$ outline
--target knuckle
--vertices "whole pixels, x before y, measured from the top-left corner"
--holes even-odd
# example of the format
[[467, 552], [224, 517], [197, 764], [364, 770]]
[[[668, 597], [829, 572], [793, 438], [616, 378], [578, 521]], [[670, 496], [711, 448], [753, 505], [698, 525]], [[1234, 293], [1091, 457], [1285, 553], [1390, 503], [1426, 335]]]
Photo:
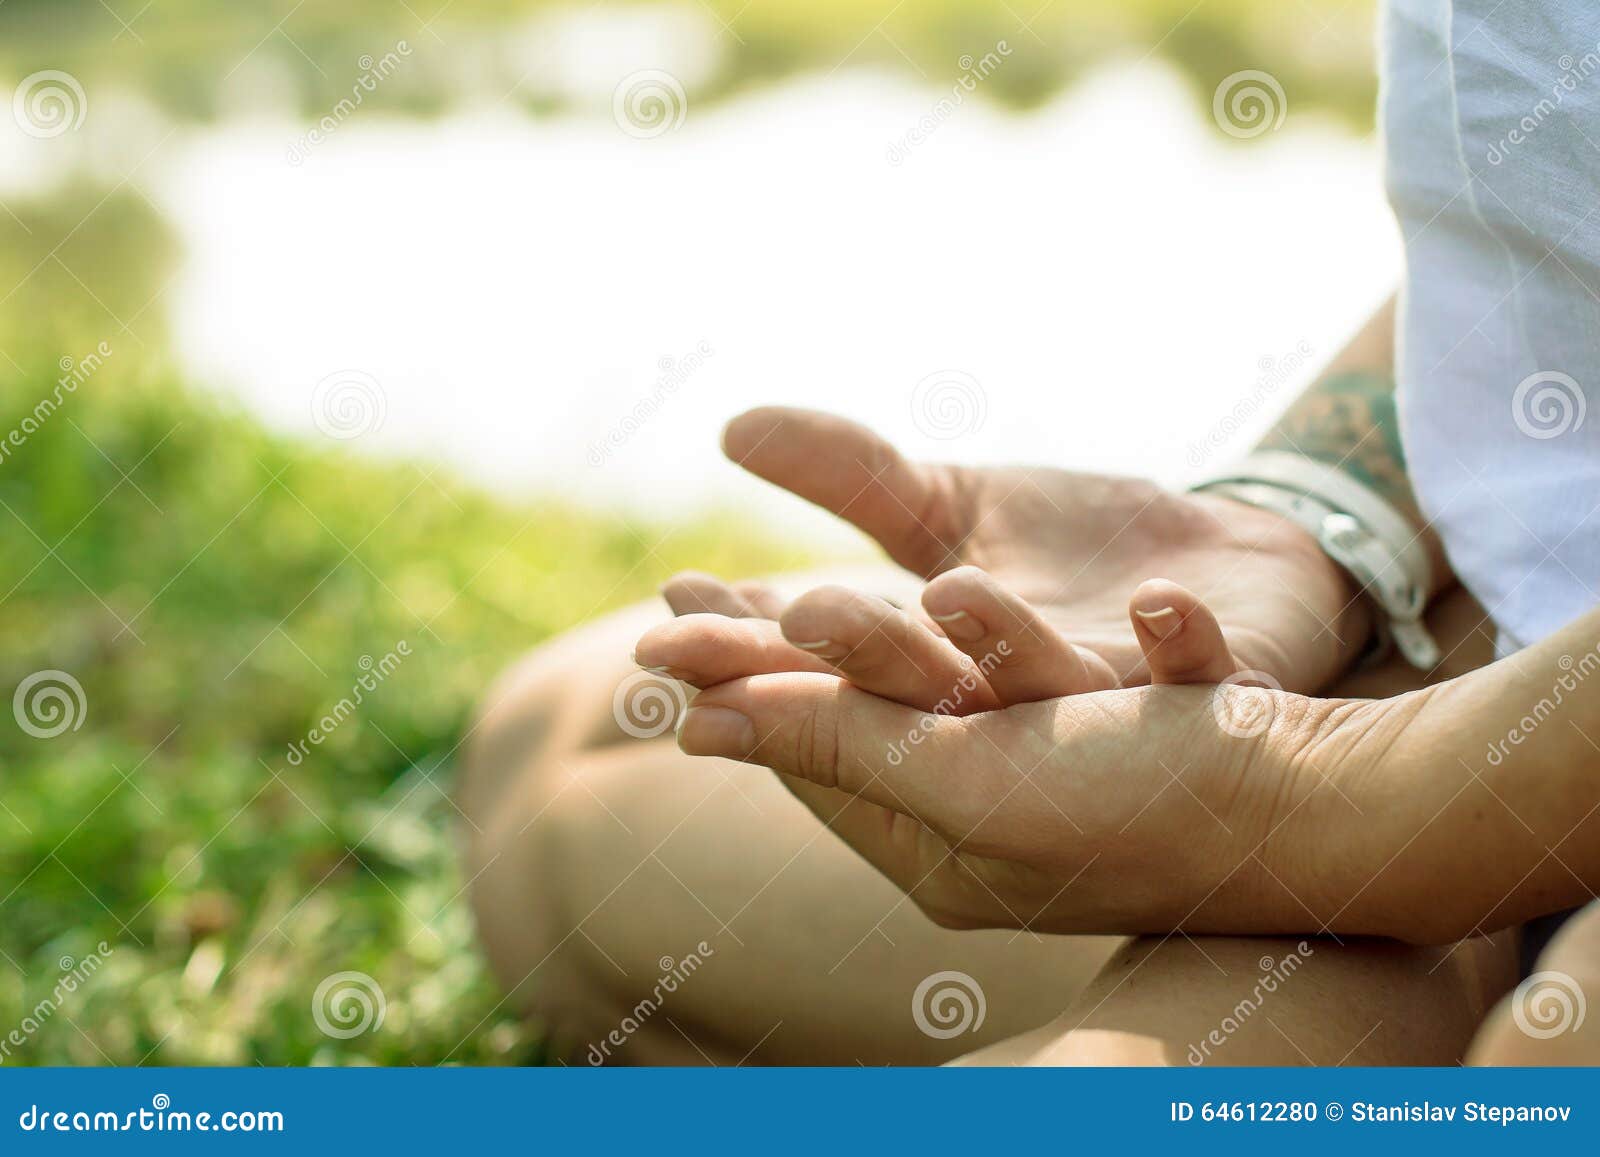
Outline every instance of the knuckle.
[[835, 664], [840, 671], [862, 678], [871, 678], [893, 672], [903, 664], [903, 660], [899, 663], [892, 661], [899, 658], [898, 653], [890, 653], [872, 636], [849, 649]]
[[789, 608], [791, 614], [798, 615], [811, 611], [828, 609], [851, 596], [850, 589], [838, 584], [823, 584], [803, 592], [792, 602]]
[[797, 756], [807, 779], [829, 788], [838, 788], [840, 784], [840, 745], [838, 731], [838, 713], [827, 707], [818, 704], [807, 712], [801, 722], [797, 737]]
[[837, 638], [848, 621], [845, 611], [854, 595], [846, 588], [834, 585], [824, 585], [803, 592], [784, 608], [778, 618], [780, 631], [791, 643], [802, 644], [811, 643], [820, 638]]
[[978, 566], [965, 562], [937, 576], [929, 584], [930, 588], [942, 590], [950, 587], [967, 588], [982, 584], [986, 577], [986, 572]]

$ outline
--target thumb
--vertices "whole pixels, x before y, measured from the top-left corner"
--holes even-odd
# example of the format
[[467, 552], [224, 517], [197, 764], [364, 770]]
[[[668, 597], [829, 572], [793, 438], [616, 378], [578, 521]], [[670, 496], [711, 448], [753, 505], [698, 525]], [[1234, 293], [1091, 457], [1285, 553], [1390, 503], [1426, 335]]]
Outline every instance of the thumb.
[[685, 714], [678, 733], [679, 746], [689, 755], [718, 756], [755, 764], [917, 819], [934, 832], [969, 831], [975, 819], [972, 777], [959, 772], [972, 763], [960, 719], [928, 714], [864, 692], [833, 676], [807, 673], [778, 673], [739, 679], [700, 692]]
[[724, 454], [749, 471], [849, 521], [875, 539], [897, 563], [927, 578], [956, 564], [951, 549], [966, 536], [950, 500], [951, 475], [948, 467], [920, 466], [905, 459], [891, 444], [864, 426], [830, 414], [796, 408], [762, 407], [733, 418], [723, 433]]
[[1196, 595], [1174, 582], [1159, 579], [1143, 582], [1130, 601], [1130, 616], [1136, 636], [1147, 660], [1151, 684], [1219, 683], [1243, 669], [1233, 657], [1216, 618]]

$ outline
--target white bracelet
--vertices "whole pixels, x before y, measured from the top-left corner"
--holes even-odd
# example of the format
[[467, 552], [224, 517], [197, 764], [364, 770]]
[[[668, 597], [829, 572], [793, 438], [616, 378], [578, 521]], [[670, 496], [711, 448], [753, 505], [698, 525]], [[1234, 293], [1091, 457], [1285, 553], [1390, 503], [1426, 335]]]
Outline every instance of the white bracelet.
[[1411, 665], [1427, 671], [1441, 661], [1440, 649], [1422, 622], [1433, 580], [1431, 563], [1417, 531], [1390, 503], [1348, 474], [1313, 459], [1278, 451], [1257, 451], [1233, 466], [1205, 477], [1189, 489], [1216, 492], [1283, 516], [1311, 533], [1328, 556], [1345, 569], [1377, 604], [1379, 640], [1386, 647], [1391, 638]]

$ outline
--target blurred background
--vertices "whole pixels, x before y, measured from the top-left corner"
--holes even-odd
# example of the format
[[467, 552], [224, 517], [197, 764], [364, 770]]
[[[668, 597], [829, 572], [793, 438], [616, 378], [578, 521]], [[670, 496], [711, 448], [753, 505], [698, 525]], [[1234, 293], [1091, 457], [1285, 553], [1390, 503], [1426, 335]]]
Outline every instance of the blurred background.
[[1373, 143], [1373, 10], [1369, 0], [655, 0], [585, 4], [538, 0], [7, 0], [0, 9], [0, 681], [14, 711], [0, 731], [0, 1064], [534, 1063], [543, 1059], [539, 1029], [514, 1018], [480, 964], [454, 853], [452, 762], [475, 699], [508, 658], [565, 626], [641, 597], [685, 565], [734, 576], [867, 553], [861, 541], [719, 460], [718, 426], [743, 407], [772, 401], [824, 406], [870, 422], [919, 456], [1145, 473], [1176, 483], [1214, 458], [1241, 452], [1393, 285], [1400, 264]]

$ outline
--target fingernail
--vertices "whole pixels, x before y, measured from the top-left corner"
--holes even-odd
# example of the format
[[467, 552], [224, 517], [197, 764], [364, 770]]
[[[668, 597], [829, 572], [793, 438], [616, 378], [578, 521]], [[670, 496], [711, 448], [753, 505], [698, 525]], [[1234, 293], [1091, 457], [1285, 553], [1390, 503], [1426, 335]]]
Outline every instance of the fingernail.
[[985, 628], [976, 618], [964, 611], [959, 611], [943, 616], [930, 615], [939, 624], [948, 636], [965, 641], [976, 641], [985, 634]]
[[1134, 612], [1145, 625], [1160, 639], [1165, 639], [1176, 633], [1184, 621], [1181, 615], [1174, 607], [1166, 607], [1159, 610], [1149, 612], [1137, 610]]
[[651, 665], [643, 661], [636, 652], [630, 655], [631, 661], [643, 671], [664, 678], [685, 681], [689, 681], [689, 673], [682, 669], [665, 665]]
[[816, 652], [833, 647], [832, 641], [827, 639], [812, 641], [805, 641], [789, 640], [794, 646], [807, 651]]
[[640, 664], [642, 670], [659, 677], [686, 682], [690, 680], [689, 673], [681, 669], [668, 666], [649, 666]]
[[756, 740], [754, 727], [750, 720], [740, 712], [727, 708], [726, 707], [692, 707], [685, 713], [678, 734], [679, 747], [686, 753], [692, 755], [743, 758], [753, 751]]

